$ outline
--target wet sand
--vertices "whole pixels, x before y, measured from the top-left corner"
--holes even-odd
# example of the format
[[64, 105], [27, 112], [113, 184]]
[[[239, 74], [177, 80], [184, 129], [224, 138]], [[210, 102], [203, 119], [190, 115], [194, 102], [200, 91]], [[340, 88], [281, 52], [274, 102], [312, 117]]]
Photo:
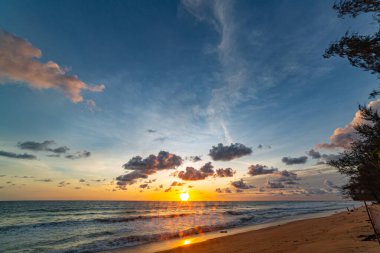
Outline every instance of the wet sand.
[[194, 253], [198, 252], [221, 253], [226, 252], [230, 253], [234, 252], [251, 253], [278, 253], [282, 252], [305, 253], [380, 253], [380, 245], [375, 241], [361, 241], [365, 237], [374, 233], [368, 219], [367, 213], [363, 207], [351, 212], [342, 212], [326, 217], [308, 219], [256, 230], [233, 235], [220, 237], [197, 243], [191, 243], [170, 250], [160, 251], [160, 253]]

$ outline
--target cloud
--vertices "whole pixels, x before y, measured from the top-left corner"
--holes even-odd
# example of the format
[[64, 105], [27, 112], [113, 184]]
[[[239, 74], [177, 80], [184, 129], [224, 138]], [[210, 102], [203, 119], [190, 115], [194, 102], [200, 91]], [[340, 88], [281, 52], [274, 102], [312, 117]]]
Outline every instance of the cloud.
[[85, 183], [85, 179], [80, 179], [79, 182], [83, 183], [84, 181]]
[[149, 189], [149, 187], [147, 183], [139, 185], [139, 188], [145, 189], [145, 188]]
[[[336, 128], [331, 136], [329, 137], [330, 143], [325, 143], [317, 144], [316, 146], [317, 148], [326, 149], [333, 149], [342, 148], [346, 149], [350, 147], [352, 142], [357, 138], [356, 130], [354, 128], [355, 125], [361, 124], [365, 123], [365, 119], [364, 121], [361, 116], [361, 112], [359, 110], [355, 113], [354, 117], [351, 122], [344, 127], [342, 128]], [[368, 103], [367, 107], [371, 108], [376, 111], [380, 111], [380, 99], [376, 100]]]
[[282, 171], [278, 173], [281, 177], [280, 179], [283, 180], [297, 180], [297, 175], [296, 173], [285, 170]]
[[232, 193], [231, 189], [227, 187], [227, 188], [222, 189], [224, 188], [218, 188], [214, 190], [218, 193]]
[[204, 173], [199, 170], [196, 169], [192, 167], [186, 167], [186, 171], [180, 171], [177, 176], [183, 180], [190, 181], [202, 180], [209, 176], [208, 174]]
[[342, 156], [339, 154], [324, 154], [320, 156], [322, 157], [321, 158], [319, 163], [326, 163], [337, 160]]
[[234, 16], [234, 10], [233, 1], [203, 1], [181, 0], [181, 7], [193, 16], [199, 21], [209, 23], [219, 35], [220, 39], [217, 45], [213, 48], [213, 52], [217, 53], [220, 68], [217, 74], [218, 78], [214, 81], [220, 84], [211, 91], [212, 96], [207, 109], [207, 115], [210, 124], [222, 131], [226, 143], [233, 142], [225, 121], [225, 117], [231, 110], [235, 106], [243, 100], [243, 96], [240, 91], [248, 85], [248, 83], [252, 86], [252, 82], [249, 82], [249, 74], [251, 70], [238, 47], [240, 37], [238, 37], [238, 24], [240, 24], [240, 16]]
[[232, 168], [219, 168], [221, 169], [217, 169], [216, 172], [215, 176], [220, 177], [234, 177], [232, 176], [236, 173], [235, 172]]
[[284, 184], [282, 182], [274, 181], [267, 180], [266, 185], [264, 185], [268, 188], [276, 189], [281, 188], [285, 188]]
[[53, 182], [53, 180], [51, 179], [39, 179], [34, 181], [47, 182]]
[[341, 188], [333, 183], [333, 182], [326, 179], [324, 182], [324, 185], [330, 188], [336, 189], [340, 189]]
[[68, 185], [70, 185], [70, 183], [65, 181], [62, 181], [58, 183], [58, 187], [64, 187]]
[[313, 150], [315, 149], [310, 149], [307, 153], [306, 151], [307, 155], [308, 155], [312, 157], [313, 159], [317, 159], [321, 158], [321, 156], [320, 152]]
[[190, 156], [188, 159], [193, 162], [197, 162], [202, 160], [200, 156]]
[[87, 151], [80, 151], [82, 152], [77, 152], [73, 154], [66, 155], [65, 158], [73, 160], [84, 158], [90, 157], [91, 156], [91, 152]]
[[54, 153], [57, 155], [49, 155], [52, 156], [59, 156], [59, 154], [63, 154], [69, 151], [69, 148], [65, 146], [63, 146], [55, 148], [52, 148], [50, 147], [56, 143], [52, 140], [47, 140], [42, 142], [28, 141], [24, 142], [20, 142], [16, 145], [21, 149], [35, 151], [45, 151]]
[[263, 146], [265, 145], [259, 144], [257, 147], [257, 149], [270, 149], [273, 148], [269, 145]]
[[207, 175], [212, 175], [214, 174], [213, 165], [212, 166], [211, 162], [207, 162], [209, 163], [204, 164], [200, 169], [201, 172]]
[[239, 179], [241, 180], [231, 182], [231, 185], [236, 188], [239, 189], [248, 189], [255, 188], [255, 186], [249, 185], [245, 183], [243, 179]]
[[181, 165], [183, 161], [181, 157], [171, 153], [164, 151], [160, 151], [157, 156], [151, 155], [144, 159], [140, 156], [136, 156], [130, 159], [127, 163], [123, 165], [124, 169], [131, 172], [127, 174], [116, 177], [118, 187], [122, 187], [126, 185], [134, 184], [138, 179], [146, 179], [150, 175], [155, 174], [157, 171], [170, 169], [174, 169]]
[[26, 159], [31, 160], [36, 159], [36, 156], [29, 154], [25, 153], [23, 154], [18, 154], [11, 152], [4, 151], [0, 150], [0, 156], [11, 158], [18, 159]]
[[41, 143], [32, 141], [20, 142], [16, 145], [21, 149], [24, 149], [36, 151], [45, 151], [49, 149], [49, 146], [53, 145], [55, 142], [51, 140], [47, 140], [42, 142]]
[[147, 132], [150, 133], [156, 133], [157, 131], [158, 130], [151, 129], [147, 129]]
[[169, 137], [160, 137], [153, 139], [153, 141], [158, 142], [164, 142], [169, 139], [167, 138]]
[[172, 190], [172, 188], [170, 187], [166, 189], [165, 188], [164, 192], [171, 192]]
[[170, 185], [174, 187], [177, 186], [182, 186], [186, 184], [187, 183], [183, 183], [175, 181]]
[[307, 161], [307, 156], [303, 156], [294, 158], [288, 157], [284, 157], [282, 158], [282, 162], [283, 162], [287, 165], [301, 164], [305, 164]]
[[252, 165], [248, 167], [248, 173], [250, 176], [254, 176], [267, 174], [271, 174], [278, 171], [278, 169], [276, 168], [269, 168], [265, 165], [257, 164], [256, 165]]
[[209, 154], [215, 162], [216, 161], [229, 161], [252, 153], [252, 149], [242, 144], [238, 143], [232, 144], [229, 146], [225, 146], [221, 143], [220, 143], [216, 146], [214, 146], [210, 149]]
[[29, 86], [36, 89], [51, 89], [51, 88], [60, 90], [74, 103], [82, 102], [83, 98], [81, 94], [83, 90], [94, 92], [99, 92], [103, 91], [105, 86], [103, 85], [90, 86], [79, 79], [74, 75], [69, 75], [66, 70], [53, 61], [49, 61], [46, 63], [42, 63], [37, 60], [42, 56], [41, 50], [35, 47], [30, 43], [23, 39], [2, 30], [0, 30], [0, 81], [4, 83], [10, 81], [20, 83], [25, 83]]

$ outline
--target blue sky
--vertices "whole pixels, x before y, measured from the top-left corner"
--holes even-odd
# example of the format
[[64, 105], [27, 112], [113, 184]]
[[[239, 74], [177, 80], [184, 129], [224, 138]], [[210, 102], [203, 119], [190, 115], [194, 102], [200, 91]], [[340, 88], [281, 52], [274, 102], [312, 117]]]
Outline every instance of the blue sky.
[[[17, 159], [0, 158], [0, 167], [6, 175], [18, 175], [26, 172], [38, 178], [46, 172], [57, 178], [105, 178], [111, 180], [124, 172], [120, 166], [136, 155], [146, 156], [165, 150], [182, 156], [201, 155], [204, 161], [212, 161], [208, 155], [209, 149], [216, 144], [241, 143], [253, 149], [253, 154], [226, 163], [215, 162], [216, 166], [233, 167], [241, 177], [249, 165], [259, 163], [286, 170], [303, 169], [316, 163], [310, 157], [306, 164], [287, 166], [280, 159], [285, 156], [299, 157], [319, 143], [327, 142], [334, 129], [343, 127], [351, 121], [359, 104], [367, 103], [368, 94], [376, 85], [376, 79], [367, 73], [352, 67], [343, 59], [323, 59], [322, 55], [330, 42], [336, 40], [348, 29], [365, 33], [372, 31], [370, 16], [359, 17], [354, 20], [338, 18], [331, 7], [334, 1], [82, 1], [1, 1], [0, 6], [0, 28], [10, 34], [27, 41], [43, 52], [39, 62], [53, 61], [88, 85], [105, 84], [103, 92], [82, 91], [83, 102], [75, 103], [57, 89], [32, 89], [23, 82], [3, 81], [0, 85], [0, 149], [23, 154], [17, 147], [17, 142], [54, 140], [57, 145], [69, 146], [71, 150], [91, 150], [91, 157], [73, 161], [48, 157], [39, 153], [38, 161], [26, 163]], [[7, 198], [10, 192], [3, 192], [3, 197]], [[258, 144], [268, 148], [257, 149]], [[89, 105], [89, 100], [97, 103]], [[156, 130], [152, 134], [147, 129]]]

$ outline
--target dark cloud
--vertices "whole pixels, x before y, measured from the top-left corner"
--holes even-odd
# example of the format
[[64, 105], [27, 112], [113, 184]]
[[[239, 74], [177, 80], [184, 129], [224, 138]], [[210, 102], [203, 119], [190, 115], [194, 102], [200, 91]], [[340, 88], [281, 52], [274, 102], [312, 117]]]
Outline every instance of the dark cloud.
[[265, 165], [257, 164], [256, 165], [252, 165], [248, 167], [248, 173], [250, 176], [254, 176], [267, 174], [271, 174], [278, 171], [278, 169], [276, 168], [269, 168]]
[[166, 189], [165, 188], [164, 192], [171, 192], [172, 190], [172, 188], [170, 187]]
[[116, 178], [118, 187], [122, 187], [126, 185], [134, 184], [138, 179], [145, 179], [149, 176], [161, 170], [174, 169], [181, 165], [183, 161], [181, 157], [171, 153], [164, 151], [160, 151], [157, 156], [151, 155], [144, 159], [140, 156], [136, 156], [132, 158], [125, 164], [123, 166], [125, 170], [130, 171], [128, 174], [122, 175]]
[[53, 180], [51, 179], [39, 179], [34, 181], [47, 182], [53, 182]]
[[0, 175], [0, 177], [5, 177], [7, 175]]
[[144, 184], [139, 185], [139, 188], [145, 189], [145, 188], [149, 189], [148, 183], [147, 185], [146, 183]]
[[147, 132], [150, 133], [156, 133], [158, 131], [153, 129], [148, 129]]
[[193, 162], [197, 162], [202, 160], [200, 156], [190, 156], [188, 159]]
[[73, 189], [78, 190], [82, 189], [80, 188], [82, 187], [76, 187]]
[[61, 154], [67, 154], [66, 158], [74, 160], [77, 159], [88, 157], [92, 154], [88, 151], [83, 151], [74, 153], [72, 154], [68, 154], [66, 153], [71, 149], [65, 146], [55, 147], [50, 147], [56, 143], [52, 140], [48, 140], [41, 142], [29, 141], [23, 142], [19, 142], [17, 145], [20, 149], [36, 151], [42, 151], [54, 153], [46, 156], [53, 157], [60, 157]]
[[229, 146], [224, 146], [224, 145], [220, 143], [216, 146], [214, 146], [210, 149], [209, 154], [215, 162], [216, 161], [229, 161], [252, 153], [252, 149], [242, 144], [238, 143], [232, 144]]
[[257, 149], [270, 149], [273, 148], [269, 145], [263, 146], [265, 145], [259, 144], [257, 147]]
[[159, 188], [163, 188], [163, 187], [162, 183], [160, 186], [159, 184]]
[[284, 157], [282, 158], [282, 162], [283, 162], [287, 165], [301, 164], [305, 164], [307, 161], [307, 156], [303, 156], [294, 158], [288, 157]]
[[91, 152], [87, 151], [80, 151], [82, 152], [77, 152], [73, 154], [67, 155], [66, 154], [65, 158], [73, 160], [84, 158], [90, 157], [91, 156]]
[[182, 186], [186, 184], [187, 183], [183, 183], [175, 181], [170, 185], [174, 187], [177, 186]]
[[222, 189], [224, 188], [218, 188], [214, 190], [218, 193], [232, 193], [231, 189], [227, 187], [227, 188]]
[[321, 156], [320, 152], [313, 150], [315, 149], [310, 149], [307, 153], [306, 151], [307, 155], [308, 155], [314, 159], [318, 159], [322, 157]]
[[211, 162], [207, 162], [209, 163], [204, 164], [200, 169], [201, 172], [206, 174], [209, 175], [213, 175], [214, 173], [213, 166]]
[[279, 173], [280, 177], [281, 176], [280, 180], [284, 180], [282, 181], [289, 180], [297, 180], [298, 178], [297, 179], [297, 175], [296, 173], [285, 170], [284, 170], [280, 172]]
[[16, 145], [21, 149], [23, 149], [35, 151], [45, 151], [52, 152], [56, 154], [63, 154], [70, 150], [69, 149], [69, 148], [65, 146], [58, 147], [56, 148], [52, 148], [50, 147], [56, 143], [52, 140], [47, 140], [42, 142], [28, 141], [24, 142], [20, 142]]
[[17, 144], [20, 149], [24, 149], [36, 151], [45, 151], [52, 145], [56, 143], [52, 140], [47, 140], [40, 143], [40, 142], [31, 141], [21, 142], [20, 142]]
[[83, 182], [81, 183], [85, 182], [85, 179], [80, 179], [79, 182]]
[[18, 159], [27, 159], [31, 160], [36, 159], [36, 156], [29, 154], [26, 153], [22, 154], [18, 154], [11, 152], [4, 151], [0, 150], [0, 156], [11, 158]]
[[326, 163], [337, 160], [342, 156], [338, 154], [323, 154], [321, 157], [321, 158], [320, 162], [325, 163]]
[[58, 187], [64, 187], [68, 185], [70, 185], [70, 183], [65, 181], [62, 181], [58, 183]]
[[66, 152], [70, 150], [69, 148], [65, 146], [62, 146], [57, 148], [52, 149], [48, 149], [48, 151], [58, 154], [68, 153]]
[[255, 188], [255, 186], [249, 185], [245, 183], [243, 179], [239, 179], [241, 180], [231, 182], [231, 185], [235, 187], [235, 188], [242, 189], [248, 189]]
[[235, 171], [231, 168], [221, 168], [216, 170], [216, 174], [214, 174], [218, 177], [232, 177], [235, 173]]
[[198, 180], [202, 180], [209, 176], [208, 174], [204, 173], [199, 170], [196, 169], [192, 167], [188, 167], [187, 166], [186, 171], [180, 171], [177, 176], [183, 180], [192, 181]]
[[285, 188], [284, 184], [281, 182], [275, 181], [271, 181], [269, 180], [267, 181], [265, 186], [268, 188], [276, 189], [281, 188]]

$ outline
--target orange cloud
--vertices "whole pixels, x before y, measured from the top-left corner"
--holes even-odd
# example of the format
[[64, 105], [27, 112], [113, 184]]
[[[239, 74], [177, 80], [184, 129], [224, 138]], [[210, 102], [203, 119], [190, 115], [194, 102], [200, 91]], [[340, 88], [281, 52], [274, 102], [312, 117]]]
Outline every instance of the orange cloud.
[[[354, 126], [359, 124], [363, 124], [365, 122], [364, 121], [361, 116], [361, 112], [357, 110], [354, 117], [351, 122], [344, 127], [335, 129], [332, 135], [329, 137], [330, 143], [327, 143], [317, 144], [317, 148], [333, 149], [338, 148], [349, 148], [352, 142], [355, 138], [355, 131]], [[374, 109], [372, 110], [380, 111], [380, 99], [374, 101], [372, 101], [367, 105], [368, 107]]]
[[58, 64], [52, 61], [48, 61], [47, 63], [40, 63], [37, 59], [41, 58], [42, 54], [41, 50], [33, 46], [32, 44], [25, 40], [2, 30], [0, 30], [0, 83], [4, 83], [6, 81], [10, 81], [24, 83], [33, 88], [40, 89], [48, 89], [53, 88], [61, 90], [73, 103], [83, 102], [83, 98], [81, 94], [81, 90], [87, 90], [93, 92], [102, 92], [106, 86], [100, 85], [91, 86], [78, 79], [77, 76], [67, 74], [65, 69], [61, 68]]

